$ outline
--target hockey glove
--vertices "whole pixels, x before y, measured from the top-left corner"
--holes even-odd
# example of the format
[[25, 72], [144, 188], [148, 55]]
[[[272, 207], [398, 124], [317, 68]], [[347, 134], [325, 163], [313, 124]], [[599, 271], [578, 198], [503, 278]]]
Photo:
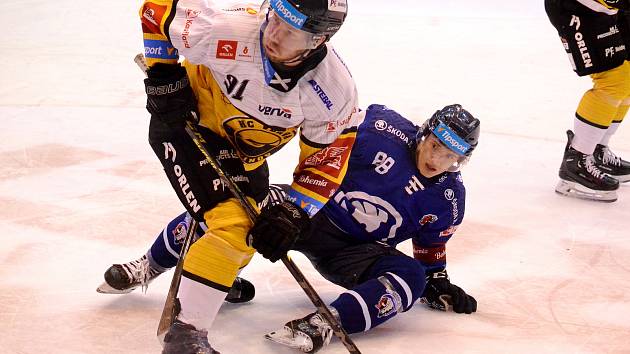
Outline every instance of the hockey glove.
[[293, 246], [302, 233], [310, 227], [310, 219], [306, 212], [291, 202], [285, 201], [281, 203], [270, 207], [264, 210], [257, 218], [248, 235], [248, 244], [272, 262], [275, 262], [284, 256]]
[[447, 272], [444, 270], [427, 275], [427, 283], [423, 294], [420, 300], [431, 308], [446, 311], [451, 304], [455, 313], [464, 313], [469, 314], [477, 311], [477, 303], [473, 296], [466, 294], [464, 290], [450, 282]]
[[144, 81], [147, 97], [147, 103], [146, 107], [150, 114], [170, 126], [176, 126], [180, 127], [185, 125], [187, 120], [196, 124], [198, 121], [197, 102], [192, 90], [185, 68], [178, 64], [168, 64], [158, 63], [147, 69], [147, 77]]

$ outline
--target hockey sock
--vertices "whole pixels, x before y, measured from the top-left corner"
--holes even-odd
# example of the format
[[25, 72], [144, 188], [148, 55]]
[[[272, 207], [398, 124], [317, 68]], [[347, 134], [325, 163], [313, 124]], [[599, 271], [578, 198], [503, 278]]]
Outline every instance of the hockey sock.
[[[183, 242], [187, 234], [191, 219], [188, 213], [185, 212], [172, 219], [157, 236], [153, 244], [148, 251], [147, 256], [152, 265], [156, 265], [160, 268], [166, 269], [174, 267], [177, 263]], [[202, 236], [204, 232], [202, 228], [198, 227], [196, 231], [196, 239]]]
[[398, 313], [408, 310], [423, 292], [425, 283], [424, 270], [417, 261], [410, 257], [393, 256], [381, 258], [370, 270], [371, 279], [342, 294], [330, 304], [338, 311], [342, 326], [349, 334], [368, 330], [381, 324], [393, 317]]
[[571, 145], [577, 150], [588, 155], [592, 154], [596, 145], [602, 142], [605, 137], [606, 131], [613, 121], [618, 120], [618, 115], [624, 112], [619, 110], [624, 100], [630, 93], [630, 62], [624, 62], [624, 64], [616, 68], [600, 73], [592, 74], [593, 88], [587, 91], [583, 96], [576, 111], [576, 116], [574, 126], [575, 136]]

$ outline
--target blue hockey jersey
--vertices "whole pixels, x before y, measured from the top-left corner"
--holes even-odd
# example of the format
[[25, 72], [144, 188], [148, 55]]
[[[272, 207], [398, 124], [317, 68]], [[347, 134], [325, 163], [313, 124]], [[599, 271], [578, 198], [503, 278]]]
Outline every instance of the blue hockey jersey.
[[430, 271], [443, 269], [446, 265], [445, 245], [453, 233], [463, 220], [465, 200], [465, 190], [460, 172], [447, 172], [429, 179], [422, 176], [416, 167], [415, 148], [415, 137], [418, 127], [394, 111], [382, 105], [372, 105], [367, 108], [365, 119], [358, 128], [357, 138], [351, 154], [348, 171], [339, 189], [322, 210], [332, 222], [351, 236], [361, 241], [379, 241], [394, 246], [401, 242], [411, 238], [414, 248], [414, 257]]

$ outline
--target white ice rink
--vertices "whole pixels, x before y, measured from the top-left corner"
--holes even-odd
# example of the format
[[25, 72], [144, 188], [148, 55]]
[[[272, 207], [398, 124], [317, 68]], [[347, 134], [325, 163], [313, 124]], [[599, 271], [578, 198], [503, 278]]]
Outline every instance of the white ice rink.
[[[473, 316], [432, 311], [420, 305], [370, 332], [352, 336], [363, 353], [630, 353], [630, 185], [621, 186], [617, 203], [605, 204], [569, 199], [553, 193], [568, 127], [572, 127], [572, 116], [583, 91], [591, 85], [588, 78], [578, 79], [572, 72], [557, 35], [548, 22], [541, 1], [529, 0], [388, 0], [349, 0], [350, 17], [333, 41], [357, 80], [362, 108], [371, 103], [384, 103], [419, 123], [446, 104], [458, 102], [482, 120], [481, 143], [463, 174], [468, 193], [465, 223], [447, 246], [450, 278], [478, 299], [479, 309]], [[0, 18], [2, 60], [0, 78], [0, 353], [158, 353], [160, 349], [155, 333], [171, 273], [156, 280], [144, 295], [139, 292], [121, 296], [97, 294], [95, 290], [109, 264], [131, 260], [143, 254], [165, 222], [182, 210], [147, 142], [148, 115], [144, 109], [143, 78], [131, 58], [143, 48], [137, 12], [140, 1], [3, 0]], [[257, 297], [246, 305], [224, 305], [210, 334], [211, 344], [224, 354], [294, 353], [265, 341], [261, 335], [314, 309], [281, 263], [271, 264], [257, 255], [243, 274], [257, 286]], [[288, 182], [297, 157], [295, 143], [271, 158], [272, 182]], [[341, 289], [324, 281], [300, 254], [292, 255], [326, 302], [334, 299]], [[630, 159], [630, 125], [623, 123], [611, 145], [620, 156]], [[344, 353], [344, 347], [336, 340], [321, 353]], [[410, 243], [401, 247], [409, 253]]]

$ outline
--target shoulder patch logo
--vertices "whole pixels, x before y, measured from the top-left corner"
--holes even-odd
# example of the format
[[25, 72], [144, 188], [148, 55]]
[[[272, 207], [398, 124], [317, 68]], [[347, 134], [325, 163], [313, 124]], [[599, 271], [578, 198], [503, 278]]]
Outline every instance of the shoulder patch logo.
[[438, 218], [436, 215], [432, 214], [427, 214], [423, 216], [419, 222], [421, 226], [429, 223], [432, 223], [438, 220]]
[[146, 2], [143, 7], [141, 20], [142, 28], [144, 33], [156, 34], [160, 34], [161, 30], [160, 25], [167, 8], [166, 6], [162, 6], [151, 2]]

